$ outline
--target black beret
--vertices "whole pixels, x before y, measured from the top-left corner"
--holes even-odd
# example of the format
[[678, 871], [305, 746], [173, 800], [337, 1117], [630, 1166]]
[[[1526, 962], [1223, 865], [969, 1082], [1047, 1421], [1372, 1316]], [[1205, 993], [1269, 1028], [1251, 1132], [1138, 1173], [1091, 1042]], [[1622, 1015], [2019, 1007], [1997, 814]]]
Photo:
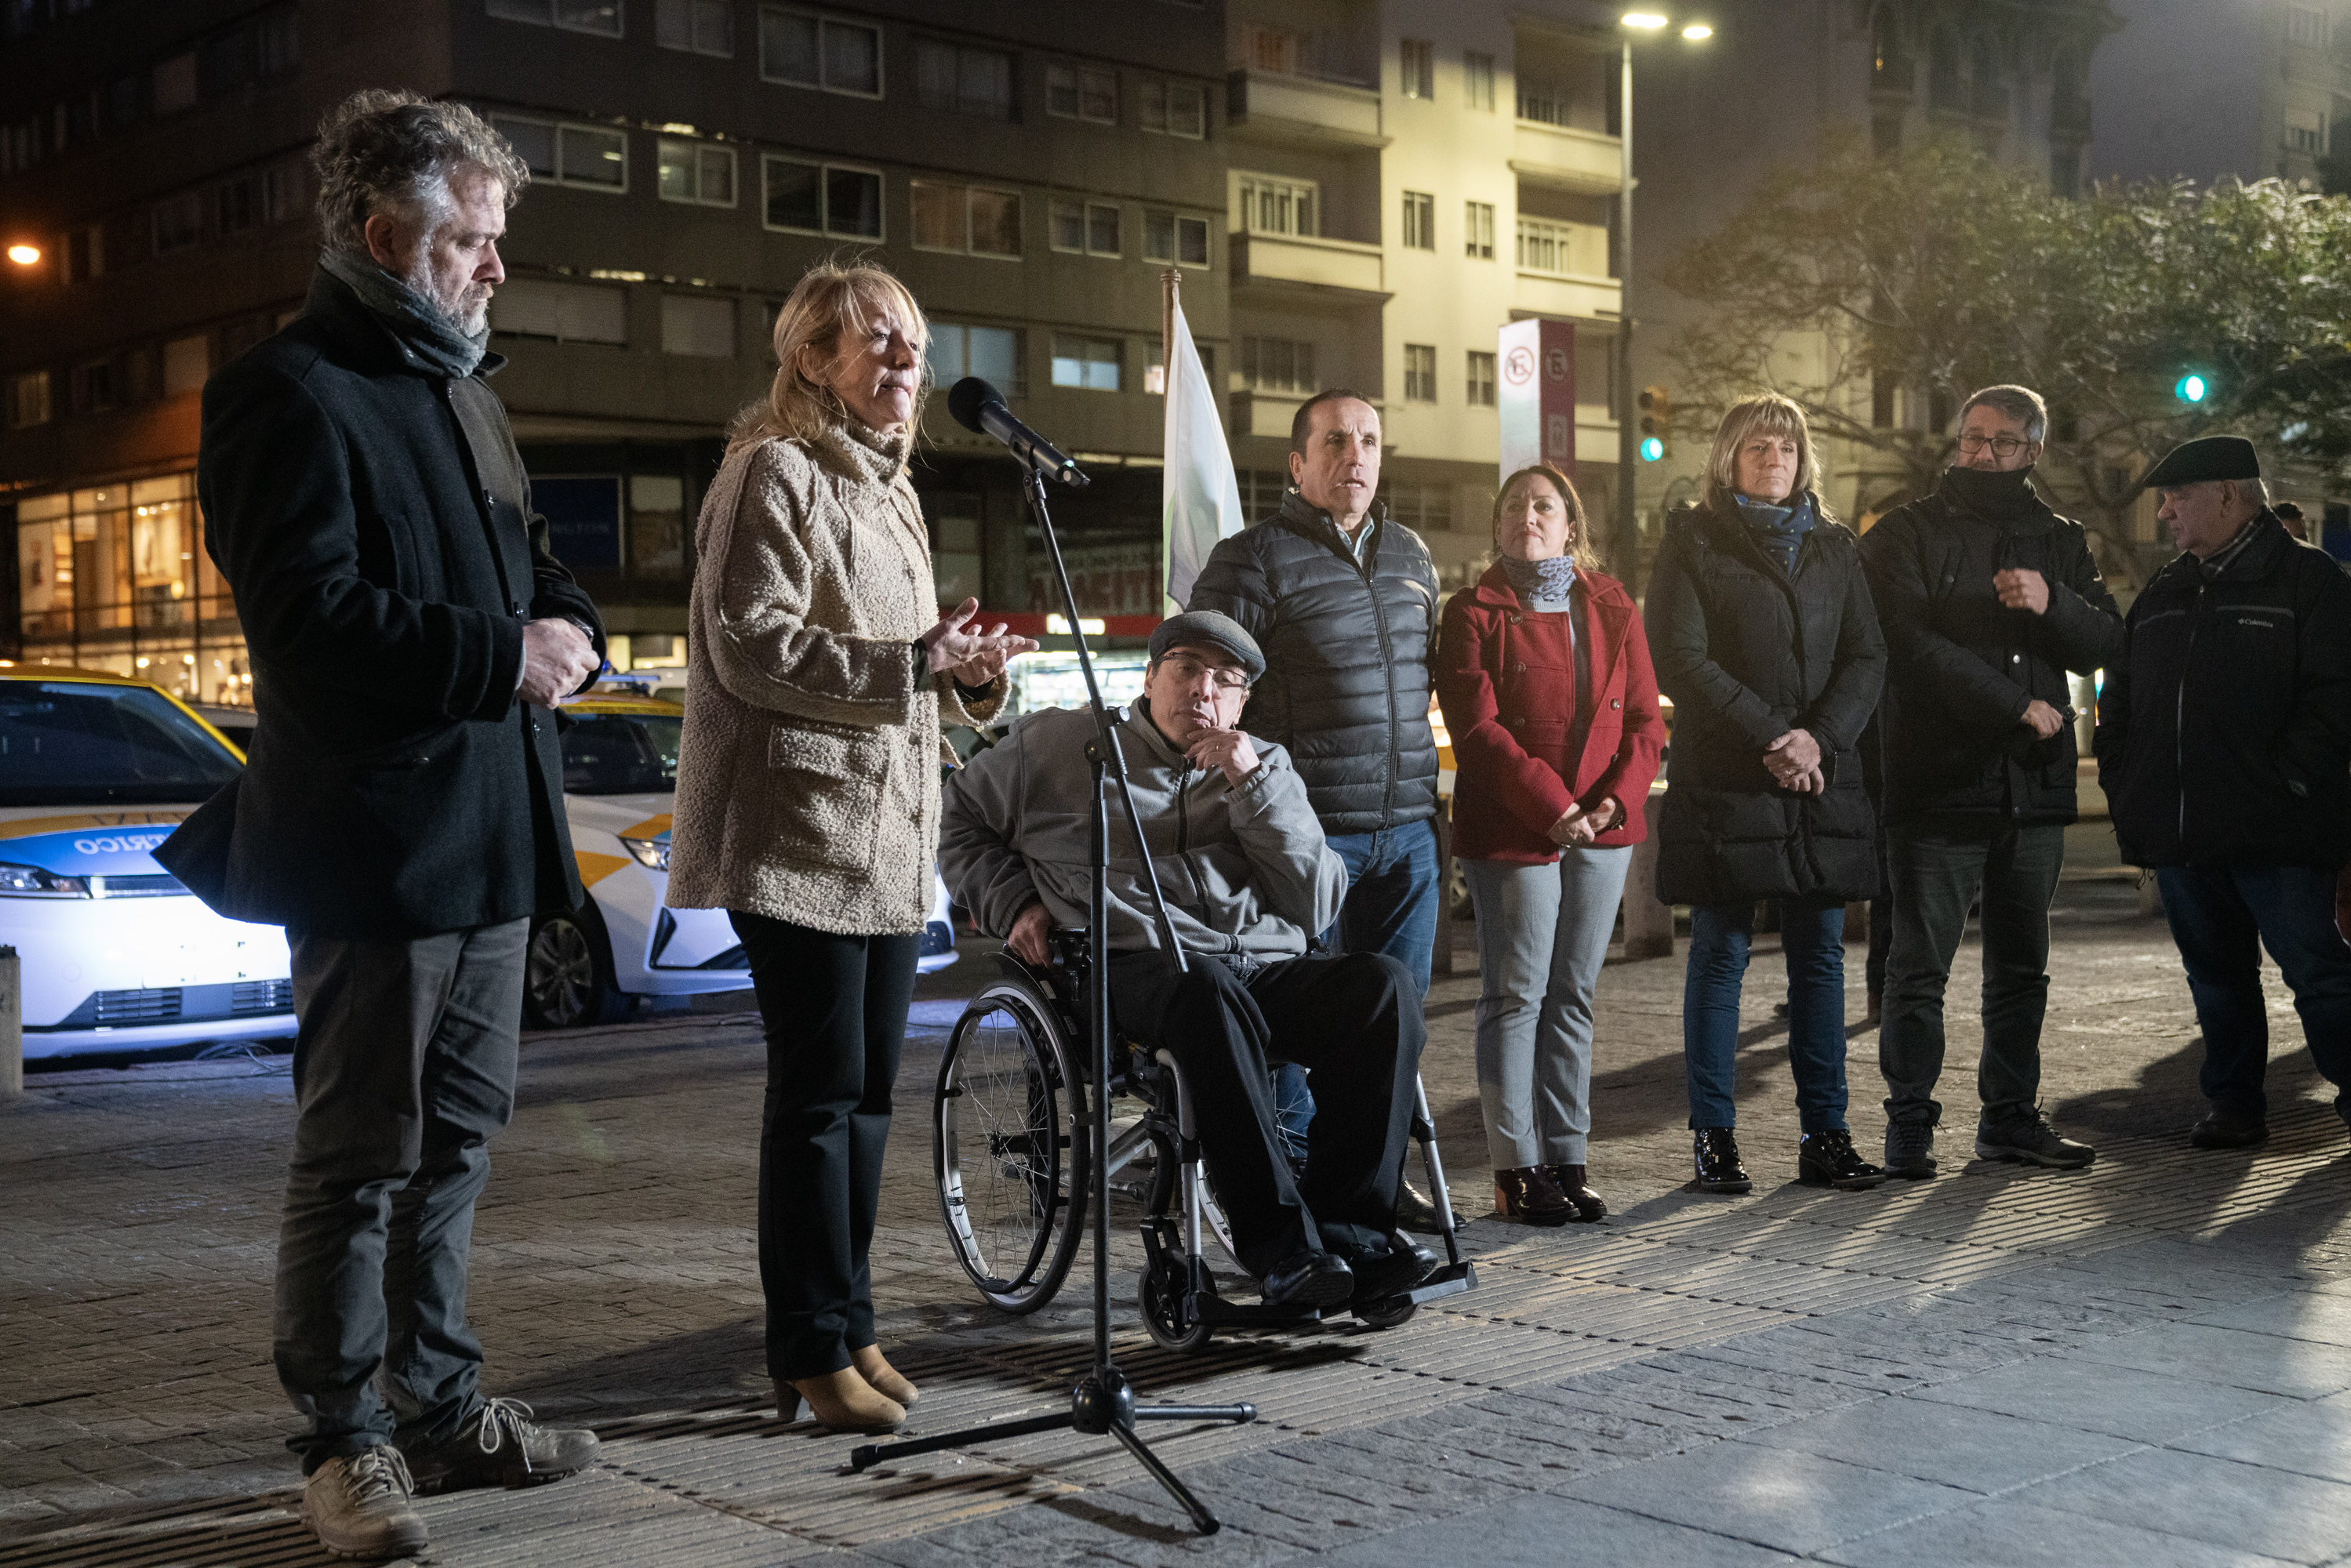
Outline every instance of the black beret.
[[2176, 447], [2144, 476], [2143, 484], [2151, 488], [2188, 485], [2199, 482], [2260, 478], [2261, 469], [2257, 453], [2250, 441], [2236, 436], [2216, 435], [2190, 440]]
[[1265, 674], [1266, 663], [1259, 646], [1244, 628], [1227, 615], [1212, 611], [1192, 611], [1166, 619], [1153, 632], [1147, 647], [1151, 662], [1157, 663], [1172, 648], [1179, 646], [1209, 646], [1222, 650], [1238, 661], [1252, 685]]

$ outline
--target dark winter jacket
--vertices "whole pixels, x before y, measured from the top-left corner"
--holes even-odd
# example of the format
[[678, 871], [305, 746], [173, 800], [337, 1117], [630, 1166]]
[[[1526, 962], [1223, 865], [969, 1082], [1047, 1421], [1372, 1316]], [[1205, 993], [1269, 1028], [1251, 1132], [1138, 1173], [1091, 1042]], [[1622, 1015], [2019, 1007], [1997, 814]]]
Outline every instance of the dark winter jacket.
[[2136, 599], [2127, 619], [2126, 643], [2102, 695], [2094, 747], [2123, 860], [2142, 866], [2303, 865], [2335, 871], [2351, 858], [2351, 587], [2331, 556], [2300, 547], [2266, 509], [2243, 549], [2209, 580], [2197, 559], [2183, 554], [2162, 569]]
[[[1959, 476], [1930, 496], [1886, 513], [1860, 541], [1860, 552], [1888, 653], [1888, 669], [1879, 717], [1885, 747], [1884, 817], [1889, 821], [2033, 825], [2072, 822], [2076, 815], [2077, 740], [2070, 722], [2044, 741], [2020, 720], [2034, 698], [2064, 713], [2071, 704], [2067, 671], [2087, 674], [2113, 664], [2122, 646], [2122, 623], [2080, 524], [2055, 515], [2017, 479], [2006, 517], [1991, 516], [2002, 503], [1968, 500], [2003, 476]], [[2047, 582], [2050, 599], [2044, 613], [2002, 607], [1992, 585], [1993, 573], [2011, 569], [2036, 570]]]
[[[1792, 578], [1763, 550], [1744, 521], [1701, 506], [1678, 507], [1667, 519], [1644, 613], [1658, 686], [1675, 704], [1666, 795], [1659, 827], [1658, 896], [1668, 904], [1736, 904], [1771, 896], [1847, 900], [1870, 896], [1877, 887], [1874, 811], [1864, 787], [1857, 741], [1878, 699], [1886, 658], [1853, 534], [1841, 526], [1823, 522], [1805, 534]], [[1769, 743], [1798, 727], [1810, 731], [1819, 745], [1828, 788], [1820, 797], [1782, 789], [1761, 763]]]
[[1254, 686], [1241, 722], [1246, 730], [1285, 747], [1327, 835], [1364, 833], [1428, 819], [1436, 812], [1438, 766], [1432, 727], [1430, 667], [1437, 629], [1437, 580], [1429, 553], [1418, 537], [1375, 506], [1364, 527], [1376, 527], [1367, 565], [1360, 565], [1337, 524], [1292, 489], [1276, 514], [1217, 545], [1193, 589], [1186, 609], [1218, 611], [1235, 619], [1257, 639], [1267, 659], [1267, 674]]
[[156, 857], [222, 915], [329, 936], [405, 937], [461, 929], [576, 906], [581, 895], [561, 799], [563, 769], [553, 715], [517, 699], [527, 620], [569, 617], [602, 639], [595, 607], [549, 550], [502, 406], [479, 378], [505, 363], [495, 354], [462, 382], [433, 371], [403, 347], [340, 280], [319, 271], [301, 318], [211, 378], [204, 390], [198, 479], [209, 550], [232, 589], [252, 658], [256, 723], [250, 766], [163, 843]]

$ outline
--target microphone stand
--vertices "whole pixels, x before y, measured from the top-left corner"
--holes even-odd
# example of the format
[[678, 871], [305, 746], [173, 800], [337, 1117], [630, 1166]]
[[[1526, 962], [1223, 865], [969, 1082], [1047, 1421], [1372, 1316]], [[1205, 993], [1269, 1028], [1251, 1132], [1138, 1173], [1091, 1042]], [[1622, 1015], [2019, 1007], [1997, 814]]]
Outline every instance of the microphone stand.
[[1072, 1388], [1068, 1412], [978, 1426], [938, 1435], [852, 1449], [849, 1462], [853, 1474], [888, 1461], [982, 1441], [1056, 1430], [1113, 1436], [1183, 1506], [1203, 1535], [1217, 1533], [1221, 1522], [1139, 1437], [1134, 1424], [1145, 1420], [1247, 1423], [1257, 1418], [1254, 1405], [1138, 1406], [1132, 1384], [1113, 1360], [1109, 1325], [1108, 1264], [1111, 1019], [1109, 977], [1106, 779], [1115, 782], [1127, 823], [1137, 845], [1163, 952], [1179, 974], [1189, 968], [1163, 899], [1109, 709], [1102, 699], [1081, 623], [1079, 609], [1049, 512], [1043, 475], [1031, 464], [1028, 467], [1028, 503], [1046, 544], [1079, 654], [1095, 732], [1086, 749], [1092, 771], [1090, 944], [1091, 956], [1087, 1000], [1092, 1084], [1093, 1368]]

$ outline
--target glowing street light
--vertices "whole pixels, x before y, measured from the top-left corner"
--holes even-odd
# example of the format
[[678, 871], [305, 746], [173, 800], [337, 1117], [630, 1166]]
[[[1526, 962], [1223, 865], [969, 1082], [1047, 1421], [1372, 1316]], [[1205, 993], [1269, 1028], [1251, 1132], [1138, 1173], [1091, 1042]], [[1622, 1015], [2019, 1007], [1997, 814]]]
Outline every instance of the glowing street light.
[[1643, 30], [1661, 30], [1669, 25], [1669, 18], [1665, 16], [1654, 13], [1635, 11], [1625, 14], [1621, 19], [1624, 26]]
[[1694, 42], [1706, 40], [1713, 36], [1713, 29], [1710, 26], [1701, 23], [1694, 23], [1682, 28], [1681, 36], [1684, 39]]
[[30, 267], [37, 264], [42, 259], [42, 253], [37, 246], [26, 244], [16, 244], [7, 247], [6, 256], [10, 261], [21, 267]]

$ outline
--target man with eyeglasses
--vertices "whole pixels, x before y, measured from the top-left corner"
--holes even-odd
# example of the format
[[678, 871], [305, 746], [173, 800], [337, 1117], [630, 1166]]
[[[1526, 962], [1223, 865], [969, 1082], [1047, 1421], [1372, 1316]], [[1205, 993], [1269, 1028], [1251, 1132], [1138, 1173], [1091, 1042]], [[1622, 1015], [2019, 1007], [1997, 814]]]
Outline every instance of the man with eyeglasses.
[[[1437, 1262], [1395, 1228], [1397, 1186], [1425, 1035], [1419, 985], [1402, 962], [1384, 953], [1309, 956], [1309, 936], [1330, 925], [1346, 891], [1347, 865], [1327, 844], [1304, 783], [1284, 748], [1237, 727], [1265, 657], [1248, 631], [1217, 612], [1191, 612], [1163, 622], [1151, 637], [1144, 692], [1115, 732], [1161, 893], [1189, 967], [1180, 976], [1165, 957], [1131, 830], [1114, 802], [1109, 819], [1108, 939], [1113, 1013], [1125, 1033], [1176, 1057], [1194, 1103], [1204, 1156], [1241, 1257], [1270, 1301], [1332, 1306], [1383, 1301], [1413, 1288]], [[1085, 925], [1091, 898], [1089, 714], [1072, 708], [1034, 712], [950, 778], [943, 802], [939, 858], [956, 897], [1015, 955], [1040, 967], [1050, 962], [1050, 930]], [[1322, 1104], [1302, 1172], [1294, 1172], [1277, 1134], [1268, 1061], [1273, 1056], [1314, 1070]]]
[[1935, 1175], [1934, 1134], [1943, 1107], [1933, 1096], [1945, 1059], [1944, 992], [1970, 907], [1980, 896], [1984, 973], [1976, 1157], [2070, 1169], [2091, 1164], [2095, 1150], [2053, 1130], [2039, 1110], [2040, 1042], [2047, 996], [2048, 912], [2063, 863], [2064, 828], [2075, 820], [2077, 753], [2068, 672], [2088, 674], [2113, 663], [2122, 648], [2122, 623], [2081, 525], [2052, 512], [2030, 485], [2046, 431], [2047, 411], [2038, 393], [2008, 384], [1977, 391], [1960, 409], [1957, 459], [1932, 495], [1890, 511], [1865, 535], [1860, 548], [1890, 656], [1879, 721], [1885, 744], [1883, 800], [1895, 921], [1880, 1029], [1880, 1066], [1887, 1083], [1885, 1171], [1917, 1180]]

